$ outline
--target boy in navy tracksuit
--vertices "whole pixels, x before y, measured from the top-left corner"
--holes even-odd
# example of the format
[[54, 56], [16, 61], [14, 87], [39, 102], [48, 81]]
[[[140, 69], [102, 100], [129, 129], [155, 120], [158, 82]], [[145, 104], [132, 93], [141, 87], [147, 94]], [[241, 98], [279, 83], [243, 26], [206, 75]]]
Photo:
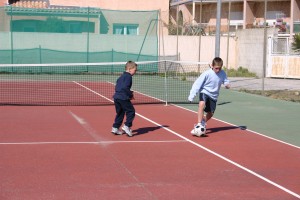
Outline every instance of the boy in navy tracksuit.
[[123, 122], [126, 113], [126, 120], [122, 128], [122, 129], [127, 135], [131, 137], [132, 135], [132, 130], [131, 130], [133, 119], [134, 121], [135, 114], [135, 110], [131, 102], [132, 98], [134, 100], [133, 91], [131, 91], [132, 81], [132, 76], [136, 73], [137, 69], [137, 65], [136, 63], [132, 61], [128, 61], [125, 66], [125, 71], [118, 79], [115, 88], [115, 94], [113, 95], [116, 114], [115, 120], [113, 124], [112, 131], [110, 131], [114, 134], [120, 135], [123, 133], [119, 129]]

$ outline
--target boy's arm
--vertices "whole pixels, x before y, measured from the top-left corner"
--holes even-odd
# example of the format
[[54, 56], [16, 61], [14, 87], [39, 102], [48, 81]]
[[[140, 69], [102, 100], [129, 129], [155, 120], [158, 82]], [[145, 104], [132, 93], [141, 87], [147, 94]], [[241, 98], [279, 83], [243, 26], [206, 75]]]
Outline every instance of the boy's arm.
[[230, 82], [227, 78], [226, 76], [226, 79], [224, 81], [224, 85], [226, 89], [230, 89]]
[[226, 89], [229, 89], [230, 87], [230, 82], [227, 77], [226, 73], [224, 73], [225, 75], [224, 82], [223, 83]]
[[200, 89], [203, 85], [205, 78], [204, 74], [203, 76], [202, 74], [194, 83], [190, 91], [190, 93], [188, 99], [191, 103], [192, 102], [195, 96], [196, 96]]
[[130, 76], [126, 77], [123, 83], [124, 88], [123, 88], [125, 92], [129, 98], [130, 100], [133, 96], [133, 91], [131, 91], [132, 82], [132, 78], [133, 77]]

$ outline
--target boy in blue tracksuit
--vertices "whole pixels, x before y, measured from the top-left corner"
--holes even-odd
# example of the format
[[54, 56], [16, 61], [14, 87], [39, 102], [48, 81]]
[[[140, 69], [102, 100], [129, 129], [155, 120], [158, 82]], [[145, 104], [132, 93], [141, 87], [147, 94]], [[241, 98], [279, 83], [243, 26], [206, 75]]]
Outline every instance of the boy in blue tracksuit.
[[122, 75], [118, 78], [115, 88], [115, 94], [113, 95], [115, 108], [116, 112], [116, 115], [111, 132], [114, 134], [120, 135], [123, 133], [119, 129], [123, 122], [123, 120], [126, 114], [126, 120], [122, 128], [122, 129], [127, 135], [131, 137], [132, 135], [132, 130], [131, 130], [133, 119], [134, 121], [135, 114], [135, 110], [131, 101], [134, 97], [133, 95], [133, 91], [131, 91], [132, 81], [132, 76], [136, 73], [137, 69], [137, 65], [136, 63], [132, 61], [128, 61], [125, 66], [125, 70]]
[[[201, 74], [199, 78], [195, 81], [190, 91], [190, 94], [188, 98], [189, 102], [193, 101], [193, 100], [197, 93], [199, 93], [199, 98], [198, 119], [198, 123], [191, 132], [192, 135], [199, 136], [205, 134], [206, 128], [206, 123], [213, 115], [215, 111], [216, 107], [216, 103], [218, 98], [221, 85], [224, 84], [226, 89], [230, 89], [229, 81], [225, 72], [222, 68], [223, 64], [223, 60], [219, 57], [215, 57], [212, 62], [212, 68], [208, 70]], [[207, 112], [205, 117], [204, 112]]]

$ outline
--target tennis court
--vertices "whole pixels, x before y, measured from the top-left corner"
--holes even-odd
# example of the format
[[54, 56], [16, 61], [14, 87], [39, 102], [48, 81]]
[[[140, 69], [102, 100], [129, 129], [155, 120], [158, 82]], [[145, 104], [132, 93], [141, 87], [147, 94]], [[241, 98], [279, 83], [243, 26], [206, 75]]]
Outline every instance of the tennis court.
[[[217, 119], [212, 119], [207, 126], [208, 137], [194, 137], [189, 133], [196, 116], [195, 112], [171, 103], [183, 102], [193, 81], [185, 81], [191, 77], [190, 70], [185, 70], [184, 74], [168, 70], [147, 73], [141, 69], [133, 81], [136, 98], [135, 106], [137, 114], [133, 128], [134, 137], [117, 136], [110, 133], [115, 114], [111, 98], [113, 91], [114, 81], [118, 76], [103, 71], [91, 74], [88, 73], [89, 79], [82, 74], [62, 77], [59, 73], [30, 73], [22, 71], [22, 73], [1, 73], [0, 139], [1, 159], [0, 167], [1, 189], [1, 199], [273, 199], [300, 199], [300, 179], [299, 172], [300, 166], [299, 147], [287, 144]], [[182, 62], [176, 69], [183, 69]], [[169, 93], [163, 93], [167, 86]], [[7, 93], [11, 94], [8, 98], [4, 98]], [[12, 92], [4, 91], [9, 87]], [[169, 100], [167, 106], [164, 97]], [[160, 69], [157, 64], [154, 69]]]

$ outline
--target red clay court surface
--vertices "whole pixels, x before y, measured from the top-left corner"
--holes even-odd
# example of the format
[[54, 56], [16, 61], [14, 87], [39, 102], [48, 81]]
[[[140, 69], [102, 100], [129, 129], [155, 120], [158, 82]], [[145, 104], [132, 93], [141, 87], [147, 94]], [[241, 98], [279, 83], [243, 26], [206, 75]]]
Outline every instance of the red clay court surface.
[[0, 150], [1, 154], [0, 173], [1, 186], [0, 200], [28, 199], [32, 200], [49, 199], [98, 199], [193, 199], [248, 199], [279, 200], [300, 199], [300, 148], [271, 139], [247, 130], [242, 130], [232, 125], [213, 119], [208, 124], [208, 137], [194, 137], [189, 133], [196, 118], [195, 113], [176, 106], [150, 105], [135, 105], [137, 114], [133, 127], [134, 137], [116, 136], [110, 133], [111, 127], [115, 115], [114, 106], [17, 106], [0, 106]]

